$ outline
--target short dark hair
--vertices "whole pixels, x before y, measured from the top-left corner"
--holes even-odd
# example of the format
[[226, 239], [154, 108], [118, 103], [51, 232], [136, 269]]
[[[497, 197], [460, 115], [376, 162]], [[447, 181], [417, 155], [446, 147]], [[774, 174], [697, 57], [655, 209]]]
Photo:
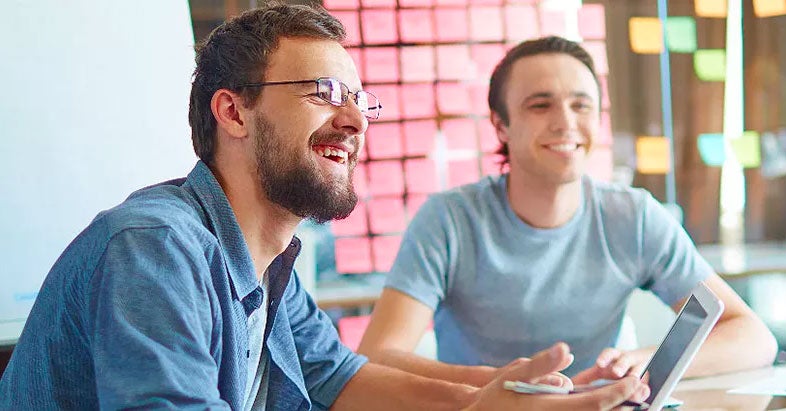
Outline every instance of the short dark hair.
[[192, 143], [197, 156], [207, 164], [211, 164], [215, 153], [217, 124], [210, 107], [213, 94], [222, 87], [239, 93], [246, 107], [253, 106], [261, 92], [261, 88], [244, 88], [239, 86], [245, 83], [264, 81], [264, 74], [268, 64], [269, 55], [277, 48], [281, 37], [304, 37], [342, 42], [345, 38], [344, 26], [319, 5], [297, 5], [272, 2], [262, 7], [248, 11], [228, 20], [211, 32], [207, 38], [196, 46], [196, 63], [190, 96], [189, 121], [192, 131]]
[[[592, 58], [588, 52], [577, 43], [558, 36], [549, 36], [525, 41], [512, 48], [496, 66], [490, 78], [488, 101], [491, 112], [496, 113], [505, 125], [509, 124], [509, 114], [505, 102], [505, 90], [513, 64], [520, 59], [525, 57], [543, 54], [551, 54], [562, 53], [575, 58], [585, 65], [590, 71], [598, 85], [599, 95], [600, 97], [600, 87]], [[502, 167], [509, 162], [509, 150], [506, 143], [502, 143], [495, 153], [503, 157], [501, 163]]]

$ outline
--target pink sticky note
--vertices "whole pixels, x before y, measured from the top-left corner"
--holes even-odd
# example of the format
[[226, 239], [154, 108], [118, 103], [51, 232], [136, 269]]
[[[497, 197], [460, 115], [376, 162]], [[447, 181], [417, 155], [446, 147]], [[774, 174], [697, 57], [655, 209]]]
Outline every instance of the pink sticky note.
[[346, 34], [345, 44], [349, 46], [357, 45], [361, 44], [360, 27], [358, 17], [359, 19], [358, 13], [353, 11], [334, 11], [330, 13], [339, 20], [344, 26]]
[[600, 85], [601, 95], [601, 109], [610, 109], [610, 99], [608, 87], [608, 81], [607, 76], [598, 76], [598, 80]]
[[600, 4], [584, 4], [578, 11], [578, 23], [579, 35], [586, 40], [603, 40], [606, 36], [605, 9], [604, 5]]
[[397, 235], [391, 236], [378, 236], [372, 238], [372, 251], [374, 258], [374, 266], [376, 272], [387, 272], [391, 269], [401, 243], [401, 236]]
[[433, 4], [432, 0], [399, 0], [398, 2], [400, 8], [406, 8], [410, 7], [414, 8], [417, 7], [422, 7], [424, 8], [429, 7]]
[[363, 40], [364, 44], [393, 44], [398, 43], [396, 15], [395, 11], [391, 10], [365, 10], [361, 12], [361, 18], [363, 22], [362, 29]]
[[561, 10], [550, 10], [541, 8], [540, 13], [540, 19], [541, 36], [558, 35], [564, 36], [567, 28], [566, 17], [566, 12]]
[[499, 62], [505, 55], [505, 47], [500, 44], [475, 44], [471, 46], [471, 57], [477, 68], [477, 77], [484, 79], [489, 79], [494, 69]]
[[479, 168], [477, 158], [463, 160], [451, 161], [448, 164], [448, 188], [456, 187], [458, 186], [475, 182], [479, 179]]
[[399, 62], [398, 49], [394, 47], [367, 47], [363, 49], [365, 64], [365, 76], [364, 81], [369, 83], [384, 82], [397, 82], [399, 79]]
[[400, 109], [400, 93], [399, 86], [395, 85], [374, 85], [373, 87], [369, 87], [366, 89], [378, 97], [382, 108], [380, 119], [386, 121], [397, 120], [401, 118]]
[[368, 163], [369, 191], [372, 196], [387, 195], [400, 195], [403, 191], [404, 184], [402, 166], [400, 161], [396, 160], [386, 160], [382, 161], [372, 161]]
[[396, 7], [396, 0], [360, 0], [364, 8], [387, 8], [392, 9]]
[[401, 77], [404, 82], [420, 82], [433, 81], [435, 78], [435, 72], [434, 51], [432, 47], [428, 46], [417, 46], [413, 47], [401, 47], [401, 62], [402, 70]]
[[443, 120], [440, 127], [446, 139], [448, 149], [466, 151], [477, 152], [477, 140], [475, 123], [473, 119], [465, 118], [460, 118], [456, 119]]
[[612, 144], [612, 135], [611, 122], [610, 115], [608, 111], [601, 112], [598, 140], [599, 141], [595, 144], [609, 146]]
[[503, 41], [503, 21], [500, 7], [487, 6], [485, 7], [470, 7], [470, 38], [475, 41]]
[[469, 48], [465, 45], [442, 45], [436, 47], [437, 59], [437, 75], [440, 80], [463, 80], [470, 79], [475, 77], [475, 67], [469, 56]]
[[371, 257], [370, 240], [366, 237], [358, 238], [338, 238], [335, 240], [336, 270], [340, 273], [368, 273], [373, 271], [373, 267]]
[[492, 154], [490, 155], [484, 155], [481, 159], [481, 175], [498, 175], [505, 171], [501, 168], [500, 163], [502, 159], [501, 155]]
[[587, 159], [586, 172], [594, 178], [604, 181], [612, 181], [613, 165], [613, 155], [612, 151], [609, 147], [597, 146], [592, 151]]
[[323, 0], [322, 5], [333, 14], [333, 13], [340, 10], [355, 10], [358, 8], [359, 4], [358, 0]]
[[380, 198], [374, 198], [370, 200], [368, 206], [371, 233], [380, 234], [399, 233], [403, 231], [406, 225], [403, 199], [399, 197], [384, 197]]
[[403, 155], [403, 148], [401, 132], [401, 123], [376, 123], [373, 128], [369, 128], [366, 134], [366, 145], [370, 160], [382, 159], [399, 158]]
[[428, 198], [428, 194], [409, 194], [406, 199], [406, 208], [408, 220], [409, 223], [413, 219], [419, 209], [425, 202]]
[[432, 14], [431, 10], [427, 9], [402, 9], [398, 11], [399, 29], [401, 33], [401, 42], [406, 43], [429, 43], [434, 41], [434, 32]]
[[504, 14], [507, 39], [513, 42], [518, 42], [529, 39], [534, 38], [539, 36], [538, 26], [539, 28], [537, 9], [531, 5], [507, 4]]
[[353, 171], [352, 180], [353, 186], [356, 193], [360, 199], [366, 198], [368, 195], [368, 184], [367, 169], [366, 164], [362, 162], [358, 162]]
[[468, 85], [468, 90], [470, 94], [471, 106], [472, 113], [479, 115], [488, 116], [490, 112], [488, 104], [488, 96], [489, 86], [488, 82], [483, 82], [479, 83], [472, 83]]
[[402, 108], [404, 118], [431, 118], [435, 116], [436, 112], [436, 107], [434, 91], [434, 86], [431, 84], [406, 84], [402, 86], [402, 93], [406, 99], [406, 103]]
[[342, 343], [353, 351], [357, 351], [357, 350], [367, 327], [370, 321], [370, 315], [364, 316], [353, 316], [340, 318], [337, 322], [337, 327], [340, 339]]
[[500, 145], [496, 132], [490, 120], [488, 119], [480, 119], [477, 124], [480, 141], [480, 148], [483, 153], [491, 153], [496, 152]]
[[465, 5], [467, 2], [467, 0], [435, 0], [436, 4], [439, 6]]
[[429, 158], [423, 158], [419, 159], [412, 159], [406, 160], [404, 164], [405, 180], [408, 194], [415, 193], [432, 193], [439, 190], [437, 171], [436, 164]]
[[339, 220], [335, 220], [330, 223], [332, 232], [336, 236], [346, 236], [365, 235], [369, 233], [368, 228], [366, 206], [362, 201], [359, 201], [357, 205], [350, 215], [345, 219]]
[[436, 30], [436, 40], [440, 42], [461, 42], [468, 40], [468, 23], [466, 10], [462, 8], [440, 8], [435, 10]]
[[596, 74], [600, 76], [606, 76], [608, 73], [608, 63], [605, 43], [598, 41], [588, 41], [581, 44], [591, 56], [595, 66]]
[[437, 102], [440, 113], [445, 114], [467, 114], [471, 112], [471, 107], [472, 105], [466, 85], [458, 83], [442, 83], [437, 85]]
[[414, 156], [425, 155], [432, 152], [434, 147], [434, 142], [438, 129], [435, 120], [421, 120], [419, 121], [409, 121], [405, 122], [403, 127], [404, 135], [404, 148], [407, 156]]

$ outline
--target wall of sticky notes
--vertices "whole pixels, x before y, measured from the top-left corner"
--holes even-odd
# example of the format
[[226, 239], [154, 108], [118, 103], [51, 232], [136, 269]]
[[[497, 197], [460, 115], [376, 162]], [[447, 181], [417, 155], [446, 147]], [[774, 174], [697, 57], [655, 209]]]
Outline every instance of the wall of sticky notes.
[[324, 6], [342, 21], [348, 32], [347, 44], [367, 89], [378, 96], [383, 106], [382, 117], [369, 126], [362, 162], [355, 174], [355, 184], [361, 201], [348, 219], [331, 223], [336, 240], [336, 265], [339, 273], [385, 272], [389, 270], [406, 226], [429, 194], [476, 181], [483, 176], [500, 172], [496, 135], [488, 119], [488, 77], [509, 48], [521, 41], [552, 34], [559, 35], [578, 34], [595, 61], [602, 89], [601, 135], [598, 147], [589, 159], [589, 173], [597, 178], [611, 180], [613, 163], [610, 106], [607, 87], [608, 62], [606, 54], [606, 11], [603, 4], [584, 4], [580, 2], [529, 0], [324, 0]]
[[[684, 227], [697, 243], [706, 243], [719, 241], [719, 214], [721, 167], [733, 161], [744, 168], [745, 190], [738, 195], [745, 196], [745, 237], [747, 241], [786, 240], [786, 217], [781, 217], [786, 195], [786, 179], [782, 177], [778, 150], [767, 149], [768, 137], [786, 129], [786, 91], [782, 85], [786, 70], [786, 50], [782, 46], [786, 32], [786, 0], [697, 0], [669, 1], [665, 18], [658, 20], [658, 2], [647, 0], [628, 0], [623, 2], [606, 2], [608, 57], [613, 70], [609, 79], [612, 85], [615, 160], [619, 171], [625, 164], [632, 172], [632, 184], [649, 190], [662, 202], [674, 197], [684, 211]], [[728, 39], [727, 22], [730, 6], [740, 7], [743, 30], [740, 38]], [[743, 114], [743, 126], [748, 132], [738, 136], [721, 134], [725, 127], [726, 113]], [[670, 75], [671, 128], [665, 126], [664, 93], [659, 93], [667, 63]], [[738, 80], [742, 74], [743, 94], [726, 103], [724, 96], [727, 78]], [[670, 145], [654, 146], [636, 136], [661, 136], [671, 133]], [[668, 147], [672, 162], [665, 167], [667, 159], [657, 147]], [[727, 61], [731, 56], [731, 72], [726, 74]]]

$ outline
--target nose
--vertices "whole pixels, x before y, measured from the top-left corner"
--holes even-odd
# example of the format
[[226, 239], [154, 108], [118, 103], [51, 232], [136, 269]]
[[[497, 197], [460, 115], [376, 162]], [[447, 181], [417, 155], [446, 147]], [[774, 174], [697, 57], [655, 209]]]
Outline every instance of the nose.
[[346, 105], [341, 107], [336, 107], [337, 113], [333, 120], [333, 127], [348, 135], [357, 135], [364, 134], [368, 126], [368, 120], [353, 100], [350, 98]]
[[550, 125], [553, 132], [565, 133], [576, 130], [577, 125], [577, 115], [569, 103], [557, 104], [552, 112]]

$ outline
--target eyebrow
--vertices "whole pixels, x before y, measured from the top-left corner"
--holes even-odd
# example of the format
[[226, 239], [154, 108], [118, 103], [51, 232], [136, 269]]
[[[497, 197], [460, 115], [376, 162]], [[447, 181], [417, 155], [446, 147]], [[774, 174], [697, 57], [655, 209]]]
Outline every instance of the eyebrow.
[[[530, 100], [542, 98], [553, 98], [555, 94], [548, 92], [539, 92], [532, 94], [525, 98], [524, 103], [530, 102]], [[580, 98], [584, 98], [592, 100], [591, 96], [585, 92], [579, 91], [575, 91], [570, 94], [571, 97]]]

